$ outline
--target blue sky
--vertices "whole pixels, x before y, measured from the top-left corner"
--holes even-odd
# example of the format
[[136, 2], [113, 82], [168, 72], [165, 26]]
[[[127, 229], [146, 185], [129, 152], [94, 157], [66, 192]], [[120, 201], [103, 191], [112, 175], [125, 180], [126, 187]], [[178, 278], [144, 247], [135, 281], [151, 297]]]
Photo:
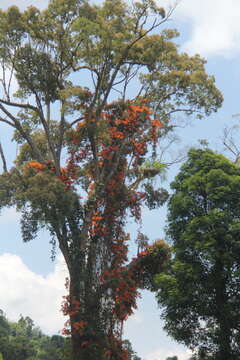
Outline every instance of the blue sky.
[[[181, 138], [181, 143], [177, 146], [181, 151], [185, 151], [187, 147], [197, 145], [199, 139], [207, 139], [214, 150], [224, 151], [221, 139], [224, 127], [229, 126], [237, 122], [237, 118], [232, 118], [233, 114], [240, 113], [239, 91], [240, 83], [240, 67], [239, 63], [240, 45], [240, 0], [181, 0], [178, 5], [169, 23], [169, 27], [177, 28], [181, 33], [178, 42], [182, 51], [186, 51], [192, 54], [199, 53], [208, 60], [207, 69], [208, 73], [215, 76], [217, 85], [223, 93], [225, 100], [221, 110], [207, 119], [199, 120], [193, 119], [187, 128], [179, 129], [178, 134]], [[49, 235], [45, 232], [41, 232], [36, 240], [30, 243], [23, 244], [21, 240], [19, 218], [14, 209], [5, 209], [0, 216], [1, 241], [0, 246], [0, 306], [12, 320], [17, 319], [19, 314], [28, 315], [45, 331], [49, 333], [56, 332], [62, 328], [64, 320], [59, 313], [61, 298], [65, 293], [64, 282], [66, 271], [63, 261], [59, 256], [53, 264], [50, 259]], [[171, 341], [161, 329], [162, 324], [159, 318], [160, 312], [152, 294], [144, 292], [137, 311], [127, 322], [125, 336], [131, 340], [135, 349], [144, 360], [165, 360], [167, 356], [178, 355], [180, 360], [186, 360], [189, 356], [184, 348], [178, 344]], [[166, 210], [162, 209], [152, 213], [144, 211], [144, 231], [153, 240], [164, 235], [164, 225]], [[14, 4], [22, 8], [31, 5], [42, 7], [46, 6], [48, 0], [1, 0], [2, 9]], [[7, 148], [9, 156], [14, 158], [15, 153], [8, 139], [9, 133], [1, 128], [0, 133], [1, 140]], [[177, 171], [176, 165], [169, 172], [166, 184], [173, 179]], [[162, 0], [159, 4], [168, 5], [175, 1]], [[134, 226], [130, 225], [129, 230], [134, 234]]]

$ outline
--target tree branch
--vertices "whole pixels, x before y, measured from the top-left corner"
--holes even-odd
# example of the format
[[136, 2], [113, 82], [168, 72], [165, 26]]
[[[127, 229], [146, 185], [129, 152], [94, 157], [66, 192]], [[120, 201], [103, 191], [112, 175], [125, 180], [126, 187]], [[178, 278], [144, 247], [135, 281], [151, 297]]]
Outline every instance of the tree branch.
[[37, 148], [30, 135], [25, 132], [20, 123], [15, 116], [13, 116], [0, 102], [0, 108], [7, 117], [12, 120], [14, 124], [13, 124], [9, 121], [2, 118], [0, 118], [0, 122], [1, 121], [8, 123], [11, 126], [18, 130], [22, 137], [26, 140], [30, 147], [33, 153], [33, 156], [35, 156], [37, 161], [44, 162], [44, 159], [43, 159], [41, 154]]
[[46, 136], [49, 149], [49, 150], [52, 155], [52, 159], [54, 162], [57, 176], [58, 175], [60, 175], [60, 165], [58, 160], [57, 157], [53, 142], [52, 141], [50, 134], [49, 124], [47, 122], [44, 116], [44, 114], [42, 104], [37, 93], [35, 93], [36, 102], [38, 106], [39, 111], [38, 109], [40, 120], [44, 129]]
[[97, 69], [91, 67], [86, 65], [84, 65], [76, 67], [72, 66], [72, 68], [75, 72], [81, 70], [85, 69], [95, 73], [97, 76], [98, 78], [99, 76], [99, 71], [98, 73]]
[[155, 19], [149, 29], [144, 32], [145, 33], [141, 33], [128, 45], [127, 45], [123, 52], [117, 65], [116, 66], [114, 71], [111, 77], [111, 79], [106, 90], [104, 97], [99, 110], [98, 111], [100, 114], [106, 103], [114, 82], [119, 71], [121, 67], [124, 62], [124, 59], [126, 59], [129, 52], [135, 44], [147, 35], [153, 30], [155, 29], [167, 21], [170, 15], [170, 13], [166, 18], [160, 21], [158, 23], [156, 19]]
[[11, 101], [3, 100], [5, 99], [0, 99], [0, 101], [1, 103], [9, 106], [22, 108], [35, 111], [39, 113], [39, 109], [36, 107], [29, 104], [25, 104], [17, 103]]
[[3, 150], [1, 142], [0, 143], [0, 156], [2, 160], [3, 166], [3, 168], [4, 172], [8, 172], [7, 168], [7, 164], [5, 156]]
[[76, 119], [70, 123], [70, 127], [71, 127], [77, 123], [82, 120], [84, 120], [84, 117], [80, 117]]

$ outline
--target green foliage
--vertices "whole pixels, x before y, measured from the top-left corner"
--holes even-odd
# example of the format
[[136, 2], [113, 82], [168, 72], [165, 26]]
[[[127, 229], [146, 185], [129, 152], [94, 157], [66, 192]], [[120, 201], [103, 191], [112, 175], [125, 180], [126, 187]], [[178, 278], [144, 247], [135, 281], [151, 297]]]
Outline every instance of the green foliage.
[[48, 336], [44, 335], [34, 324], [31, 318], [20, 316], [19, 322], [9, 322], [1, 310], [0, 321], [0, 349], [1, 347], [0, 359], [3, 360], [70, 360], [70, 353], [69, 340], [58, 335]]
[[146, 203], [147, 207], [151, 210], [152, 209], [158, 208], [164, 204], [167, 200], [169, 195], [167, 191], [168, 190], [162, 189], [164, 188], [155, 189], [151, 183], [147, 183], [143, 185], [143, 186], [146, 193]]
[[173, 256], [171, 264], [166, 272], [157, 276], [156, 282], [159, 287], [158, 298], [159, 303], [163, 308], [163, 317], [165, 321], [165, 329], [176, 340], [195, 350], [195, 359], [238, 359], [240, 354], [238, 345], [240, 337], [239, 325], [240, 288], [239, 284], [240, 278], [240, 208], [239, 204], [240, 188], [240, 169], [224, 157], [209, 150], [196, 150], [192, 149], [189, 153], [187, 162], [183, 165], [180, 172], [171, 186], [174, 191], [169, 203], [168, 226], [167, 231], [173, 246]]
[[47, 103], [50, 101], [54, 101], [58, 98], [57, 93], [57, 75], [54, 70], [54, 66], [52, 62], [49, 54], [32, 49], [28, 44], [19, 49], [16, 55], [17, 60], [15, 65], [16, 77], [22, 92], [26, 97], [32, 93], [36, 93], [39, 97], [43, 96], [43, 100]]

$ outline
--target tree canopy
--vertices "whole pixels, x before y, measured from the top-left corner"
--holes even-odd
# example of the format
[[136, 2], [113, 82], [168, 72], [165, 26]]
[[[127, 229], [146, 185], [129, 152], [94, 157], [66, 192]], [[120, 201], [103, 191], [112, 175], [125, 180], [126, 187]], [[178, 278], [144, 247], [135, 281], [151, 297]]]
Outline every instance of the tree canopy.
[[[32, 6], [22, 13], [16, 6], [0, 12], [0, 61], [2, 68], [0, 107], [0, 122], [14, 130], [13, 138], [19, 149], [14, 165], [10, 170], [2, 146], [0, 152], [3, 163], [3, 173], [0, 178], [0, 206], [16, 206], [22, 215], [21, 225], [24, 242], [35, 238], [39, 228], [46, 226], [53, 238], [52, 243], [58, 243], [69, 270], [67, 285], [69, 292], [62, 310], [70, 317], [70, 328], [65, 331], [71, 333], [74, 359], [125, 359], [128, 353], [123, 349], [121, 339], [123, 323], [135, 308], [139, 288], [152, 288], [153, 275], [162, 270], [169, 255], [169, 248], [163, 241], [159, 241], [148, 249], [143, 248], [138, 257], [127, 263], [127, 253], [129, 236], [124, 229], [129, 215], [139, 222], [141, 218], [141, 208], [145, 205], [152, 209], [162, 205], [167, 198], [166, 190], [154, 186], [153, 179], [162, 172], [164, 165], [159, 157], [159, 148], [164, 137], [173, 130], [173, 120], [176, 115], [201, 117], [217, 110], [222, 102], [222, 96], [215, 86], [214, 78], [207, 74], [204, 67], [205, 61], [199, 57], [180, 53], [173, 40], [178, 34], [176, 30], [162, 29], [172, 12], [167, 13], [152, 0], [143, 0], [129, 4], [119, 0], [106, 0], [100, 5], [91, 5], [87, 0], [51, 0], [47, 9], [42, 11]], [[18, 87], [13, 91], [13, 80], [17, 81]]]
[[194, 350], [195, 354], [194, 359], [210, 359], [219, 360], [230, 359], [234, 360], [239, 358], [240, 324], [239, 306], [240, 292], [239, 278], [240, 274], [240, 209], [239, 205], [240, 185], [240, 168], [221, 155], [217, 154], [210, 150], [193, 149], [189, 152], [188, 159], [182, 168], [172, 184], [173, 194], [170, 199], [167, 231], [173, 247], [173, 258], [167, 272], [157, 275], [157, 283], [159, 287], [158, 298], [159, 303], [163, 308], [163, 318], [165, 322], [165, 329], [173, 338]]

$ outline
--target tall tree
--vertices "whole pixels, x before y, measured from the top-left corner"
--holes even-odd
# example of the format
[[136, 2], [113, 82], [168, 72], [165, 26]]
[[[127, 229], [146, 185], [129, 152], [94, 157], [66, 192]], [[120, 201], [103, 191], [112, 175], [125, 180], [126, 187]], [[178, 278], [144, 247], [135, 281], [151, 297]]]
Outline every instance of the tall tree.
[[[172, 118], [177, 114], [203, 116], [217, 110], [223, 99], [214, 84], [214, 79], [206, 74], [203, 60], [198, 56], [191, 57], [186, 54], [180, 54], [172, 40], [178, 33], [173, 30], [159, 30], [170, 16], [152, 0], [143, 0], [129, 5], [120, 0], [107, 0], [100, 6], [90, 4], [85, 0], [51, 0], [47, 9], [43, 11], [30, 7], [22, 13], [15, 6], [0, 12], [0, 59], [3, 75], [1, 80], [0, 123], [14, 129], [14, 140], [20, 145], [14, 168], [8, 171], [8, 165], [1, 146], [0, 153], [3, 163], [3, 173], [0, 179], [1, 206], [16, 206], [22, 214], [21, 226], [24, 241], [33, 240], [40, 226], [46, 226], [53, 237], [53, 243], [57, 240], [69, 271], [69, 294], [63, 307], [64, 312], [69, 315], [74, 359], [122, 359], [127, 356], [121, 344], [122, 324], [134, 307], [139, 287], [151, 287], [151, 274], [160, 271], [168, 255], [168, 247], [160, 241], [126, 266], [128, 237], [124, 229], [129, 214], [139, 221], [141, 217], [141, 205], [146, 204], [151, 208], [161, 205], [166, 199], [166, 192], [153, 186], [152, 179], [161, 173], [163, 166], [157, 157], [159, 143], [172, 129]], [[13, 78], [18, 82], [18, 90], [11, 94]]]
[[163, 309], [163, 316], [167, 332], [175, 339], [183, 343], [195, 351], [194, 359], [236, 360], [240, 355], [239, 345], [240, 335], [240, 315], [239, 311], [240, 301], [240, 232], [240, 208], [239, 204], [240, 186], [240, 169], [223, 156], [215, 153], [210, 150], [190, 150], [188, 159], [172, 184], [173, 194], [170, 199], [168, 221], [168, 233], [173, 245], [173, 257], [171, 265], [166, 273], [158, 275], [157, 282], [159, 287], [158, 300]]

